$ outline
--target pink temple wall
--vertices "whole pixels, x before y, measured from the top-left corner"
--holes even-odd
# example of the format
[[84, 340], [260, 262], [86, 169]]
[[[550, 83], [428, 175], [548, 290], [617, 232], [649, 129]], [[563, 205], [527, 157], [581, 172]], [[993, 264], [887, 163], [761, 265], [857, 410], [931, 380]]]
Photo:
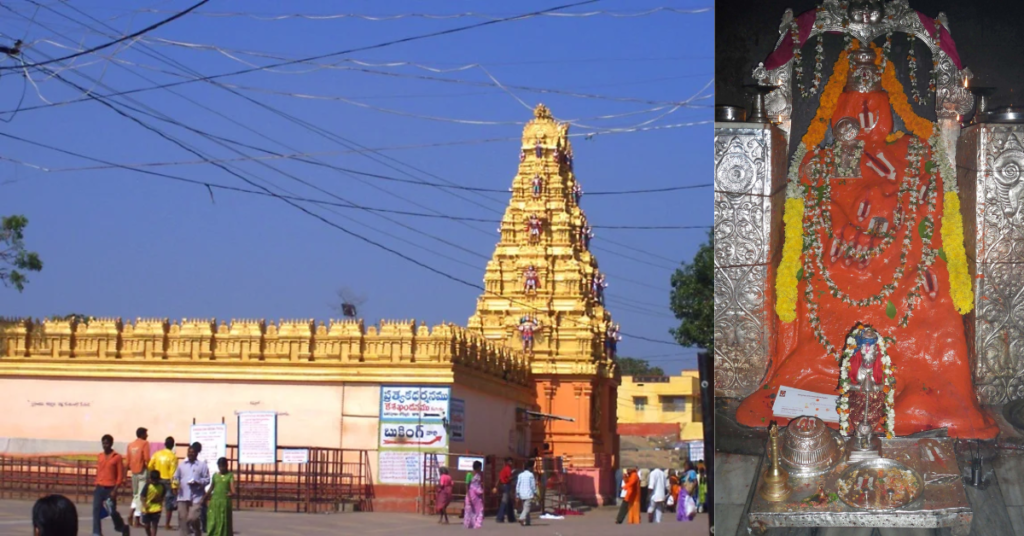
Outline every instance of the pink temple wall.
[[451, 397], [465, 400], [465, 442], [449, 442], [449, 452], [455, 453], [466, 452], [493, 455], [502, 458], [507, 455], [516, 456], [516, 445], [510, 442], [510, 433], [516, 433], [516, 402], [459, 385], [454, 385]]
[[380, 385], [375, 384], [339, 385], [254, 384], [226, 382], [180, 382], [137, 380], [25, 379], [0, 379], [0, 409], [5, 417], [0, 422], [0, 438], [32, 439], [30, 454], [100, 451], [99, 438], [109, 432], [119, 444], [130, 442], [139, 426], [148, 427], [151, 441], [160, 442], [170, 434], [180, 442], [187, 441], [193, 417], [199, 423], [219, 423], [224, 417], [228, 430], [228, 443], [235, 443], [237, 438], [237, 411], [270, 410], [282, 413], [278, 421], [278, 444], [285, 446], [312, 446], [369, 450], [371, 469], [376, 479]]

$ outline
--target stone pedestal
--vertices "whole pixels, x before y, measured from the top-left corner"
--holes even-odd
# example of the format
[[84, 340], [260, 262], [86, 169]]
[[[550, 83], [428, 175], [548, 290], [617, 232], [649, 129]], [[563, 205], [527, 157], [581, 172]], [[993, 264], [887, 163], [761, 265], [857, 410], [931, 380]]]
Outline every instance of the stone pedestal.
[[774, 339], [774, 269], [780, 260], [783, 235], [782, 214], [784, 205], [787, 165], [787, 145], [783, 131], [769, 124], [751, 123], [715, 123], [715, 395], [719, 397], [744, 397], [757, 388], [765, 373]]
[[969, 273], [974, 284], [975, 308], [965, 319], [973, 374], [980, 401], [985, 404], [1001, 404], [1024, 397], [1024, 217], [1021, 213], [1021, 198], [1024, 193], [1024, 124], [983, 124], [967, 127], [958, 139], [957, 174], [964, 225], [965, 244]]

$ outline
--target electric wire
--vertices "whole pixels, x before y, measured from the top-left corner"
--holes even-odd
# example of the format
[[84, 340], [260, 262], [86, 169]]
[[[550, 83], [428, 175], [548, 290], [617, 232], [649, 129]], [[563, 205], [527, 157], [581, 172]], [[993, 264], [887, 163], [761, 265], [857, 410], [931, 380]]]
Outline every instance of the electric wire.
[[[117, 109], [113, 109], [116, 111], [117, 111]], [[119, 111], [118, 111], [119, 113], [121, 112]], [[123, 113], [122, 115], [124, 115]], [[81, 88], [80, 87], [80, 89], [81, 89]], [[130, 117], [130, 116], [129, 115], [129, 117]], [[143, 124], [144, 124], [144, 123], [143, 122]], [[663, 340], [663, 342], [664, 342], [664, 341]]]
[[[501, 20], [497, 15], [474, 12], [467, 12], [448, 14], [408, 13], [389, 15], [372, 15], [353, 13], [325, 14], [321, 15], [297, 13], [276, 15], [272, 14], [261, 16], [252, 12], [220, 12], [204, 11], [196, 14], [204, 17], [225, 18], [234, 18], [241, 17], [266, 22], [294, 19], [301, 19], [315, 21], [333, 20], [351, 18], [375, 22], [391, 21], [412, 18], [417, 18], [437, 20], [445, 20], [465, 18], [480, 18], [490, 20]], [[618, 12], [603, 10], [586, 12], [545, 13], [540, 16], [567, 18], [587, 18], [601, 15], [616, 18], [632, 18], [643, 17], [659, 13], [688, 14], [700, 14], [713, 12], [715, 7], [707, 7], [686, 9], [663, 6], [637, 12]], [[167, 11], [160, 10], [142, 9], [137, 11], [152, 13], [164, 13]]]
[[[104, 163], [109, 166], [163, 178], [199, 185], [209, 188], [274, 197], [285, 200], [315, 204], [319, 205], [340, 206], [347, 208], [357, 208], [363, 210], [376, 210], [356, 205], [346, 205], [319, 200], [276, 194], [265, 189], [261, 192], [233, 186], [213, 183], [147, 170], [124, 166], [115, 163], [28, 139], [0, 131], [0, 136], [83, 159]], [[658, 318], [669, 318], [667, 314], [643, 308], [644, 302], [623, 298], [616, 296], [608, 296], [610, 301], [616, 303], [626, 312]], [[45, 170], [45, 168], [8, 158], [3, 159]], [[477, 267], [450, 257], [444, 257], [476, 269]], [[387, 233], [384, 234], [408, 243], [408, 241]], [[652, 340], [632, 335], [627, 335], [633, 338], [641, 338], [641, 340]], [[641, 305], [635, 305], [629, 302], [634, 302]], [[481, 289], [484, 287], [474, 286]], [[478, 256], [488, 258], [482, 255]]]
[[[103, 44], [59, 58], [55, 58], [23, 66], [25, 68], [36, 68], [54, 63], [62, 62], [99, 51], [109, 47], [147, 33], [182, 17], [188, 14], [194, 10], [209, 2], [211, 0], [200, 0], [200, 1], [183, 11], [177, 13], [170, 17], [153, 24], [133, 33]], [[0, 71], [21, 68], [19, 67], [14, 67], [0, 66]]]

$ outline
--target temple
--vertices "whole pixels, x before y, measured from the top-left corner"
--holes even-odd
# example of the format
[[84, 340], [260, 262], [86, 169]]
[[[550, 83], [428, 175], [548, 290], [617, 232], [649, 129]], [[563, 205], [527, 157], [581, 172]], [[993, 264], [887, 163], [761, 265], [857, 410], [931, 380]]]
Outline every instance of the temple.
[[[567, 468], [568, 492], [583, 503], [600, 504], [615, 500], [613, 476], [618, 452], [615, 417], [618, 370], [613, 358], [618, 333], [603, 305], [604, 280], [589, 249], [590, 229], [578, 204], [582, 192], [572, 171], [572, 153], [567, 126], [557, 123], [542, 104], [525, 128], [511, 202], [501, 225], [501, 237], [484, 275], [486, 289], [466, 327], [446, 323], [432, 327], [411, 320], [385, 321], [374, 327], [352, 320], [185, 320], [100, 318], [60, 320], [0, 319], [0, 391], [10, 403], [0, 429], [5, 454], [79, 453], [96, 451], [100, 435], [112, 433], [120, 446], [142, 425], [158, 441], [170, 434], [184, 442], [193, 423], [225, 423], [228, 444], [239, 436], [236, 414], [263, 410], [276, 414], [276, 444], [346, 450], [345, 463], [366, 461], [374, 492], [373, 509], [380, 511], [413, 511], [422, 506], [421, 485], [425, 455], [437, 454], [439, 462], [454, 464], [456, 454], [502, 457], [562, 456]], [[411, 421], [444, 438], [431, 442], [395, 441], [391, 430]], [[430, 389], [437, 414], [387, 401]]]
[[512, 186], [512, 199], [500, 225], [501, 238], [486, 269], [484, 293], [479, 297], [475, 314], [469, 319], [468, 329], [481, 332], [487, 340], [519, 342], [530, 361], [536, 396], [542, 412], [574, 420], [546, 419], [537, 422], [532, 435], [534, 447], [545, 453], [610, 459], [618, 452], [615, 419], [618, 379], [613, 354], [618, 332], [604, 306], [604, 279], [589, 248], [590, 228], [578, 202], [582, 191], [573, 171], [573, 154], [567, 126], [556, 122], [544, 105], [536, 107], [534, 120], [525, 126], [519, 168]]

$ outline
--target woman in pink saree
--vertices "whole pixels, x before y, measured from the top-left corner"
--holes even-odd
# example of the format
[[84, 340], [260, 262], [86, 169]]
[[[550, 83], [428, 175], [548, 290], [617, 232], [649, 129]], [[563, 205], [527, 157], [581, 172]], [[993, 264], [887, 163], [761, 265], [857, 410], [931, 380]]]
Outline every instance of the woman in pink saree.
[[482, 480], [482, 463], [479, 461], [474, 461], [473, 466], [473, 475], [467, 491], [465, 502], [464, 527], [471, 529], [475, 529], [482, 528], [482, 524], [484, 513], [484, 500], [483, 502], [484, 490]]

